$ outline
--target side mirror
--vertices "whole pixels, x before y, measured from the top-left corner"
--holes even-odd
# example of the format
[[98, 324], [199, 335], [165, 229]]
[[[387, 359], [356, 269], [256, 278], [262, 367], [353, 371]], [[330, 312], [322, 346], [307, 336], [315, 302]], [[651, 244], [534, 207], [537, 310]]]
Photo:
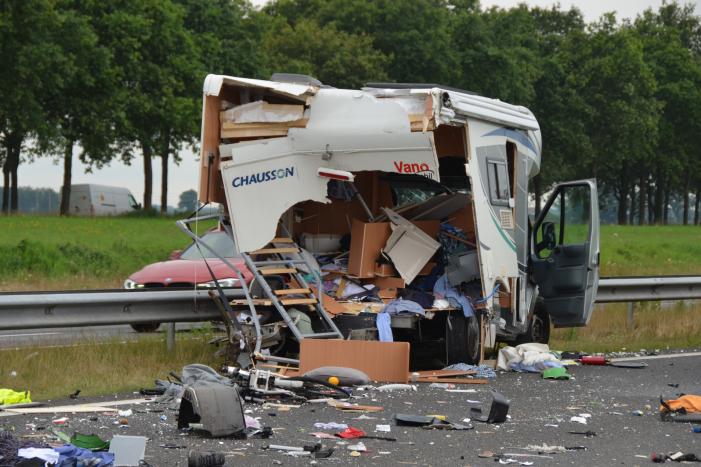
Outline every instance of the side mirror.
[[182, 254], [182, 250], [175, 250], [170, 253], [169, 258], [171, 260], [175, 260], [180, 259], [180, 258]]
[[545, 249], [552, 250], [556, 247], [556, 241], [555, 226], [553, 222], [543, 222], [541, 226], [542, 241], [538, 245], [538, 250], [541, 251]]

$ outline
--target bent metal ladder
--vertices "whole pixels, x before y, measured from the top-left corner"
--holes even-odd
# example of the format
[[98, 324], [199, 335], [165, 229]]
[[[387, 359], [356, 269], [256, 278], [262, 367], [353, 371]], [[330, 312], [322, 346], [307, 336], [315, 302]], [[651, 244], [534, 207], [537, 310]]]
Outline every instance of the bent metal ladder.
[[[206, 249], [227, 265], [236, 275], [242, 288], [245, 299], [231, 301], [230, 305], [247, 305], [255, 328], [256, 340], [253, 355], [269, 360], [290, 361], [282, 357], [262, 356], [261, 351], [262, 333], [256, 306], [274, 306], [298, 342], [305, 338], [344, 338], [324, 309], [321, 298], [322, 288], [321, 278], [301, 253], [299, 246], [289, 237], [275, 238], [266, 248], [249, 253], [240, 253], [257, 283], [267, 298], [262, 300], [253, 297], [240, 270], [233, 264], [201, 240], [199, 236], [190, 229], [189, 225], [194, 222], [217, 218], [228, 234], [232, 235], [229, 225], [220, 214], [193, 217], [175, 222], [179, 228], [191, 238], [198, 246]], [[321, 332], [303, 334], [286, 308], [297, 305], [305, 305], [316, 313], [325, 329]], [[264, 276], [283, 275], [289, 277], [289, 283], [293, 288], [274, 290], [270, 287]], [[311, 273], [316, 279], [316, 296], [301, 273], [300, 268]], [[237, 320], [237, 316], [229, 316], [233, 320]], [[259, 256], [266, 259], [258, 260]], [[226, 297], [220, 297], [223, 301]]]

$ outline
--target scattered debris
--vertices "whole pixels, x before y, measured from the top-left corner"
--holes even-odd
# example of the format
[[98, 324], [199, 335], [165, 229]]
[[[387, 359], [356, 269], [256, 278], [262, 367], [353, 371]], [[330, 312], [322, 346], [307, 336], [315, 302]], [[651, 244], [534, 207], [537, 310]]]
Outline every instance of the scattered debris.
[[140, 466], [144, 458], [147, 438], [140, 436], [129, 436], [115, 435], [110, 442], [109, 452], [114, 454], [115, 460], [114, 459], [115, 466]]
[[564, 367], [556, 367], [552, 368], [548, 368], [542, 371], [542, 379], [563, 380], [569, 380], [572, 376], [568, 373]]
[[680, 451], [672, 453], [666, 454], [652, 453], [651, 458], [652, 462], [657, 463], [663, 463], [668, 460], [676, 462], [701, 462], [701, 458], [696, 455], [692, 453], [683, 453]]
[[200, 451], [190, 450], [188, 453], [188, 467], [222, 467], [225, 463], [225, 457], [223, 453], [211, 451]]
[[359, 442], [359, 443], [347, 446], [347, 449], [352, 451], [361, 452], [365, 452], [368, 450], [367, 449], [363, 442]]
[[482, 422], [491, 423], [502, 423], [506, 421], [508, 412], [510, 405], [510, 401], [505, 398], [501, 393], [492, 390], [492, 401], [489, 413], [485, 418], [480, 407], [472, 407], [471, 409], [472, 419]]
[[327, 423], [317, 422], [313, 424], [315, 428], [326, 430], [343, 430], [349, 427], [348, 426], [348, 425], [343, 423], [329, 422]]
[[578, 431], [570, 431], [567, 433], [577, 435], [582, 435], [588, 438], [597, 436], [597, 433], [593, 431], [580, 432]]

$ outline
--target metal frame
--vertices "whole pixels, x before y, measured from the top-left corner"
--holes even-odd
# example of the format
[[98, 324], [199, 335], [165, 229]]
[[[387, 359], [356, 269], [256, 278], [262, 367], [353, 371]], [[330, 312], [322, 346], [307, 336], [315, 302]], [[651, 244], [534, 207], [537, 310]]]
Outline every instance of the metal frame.
[[[219, 320], [222, 316], [205, 290], [165, 288], [161, 289], [127, 290], [122, 289], [93, 291], [0, 293], [0, 330], [18, 330], [48, 328], [124, 325], [160, 322], [191, 322]], [[225, 289], [226, 298], [240, 298], [244, 293], [239, 289]]]
[[701, 299], [701, 276], [660, 276], [658, 277], [620, 277], [600, 278], [595, 303], [632, 302], [674, 300]]

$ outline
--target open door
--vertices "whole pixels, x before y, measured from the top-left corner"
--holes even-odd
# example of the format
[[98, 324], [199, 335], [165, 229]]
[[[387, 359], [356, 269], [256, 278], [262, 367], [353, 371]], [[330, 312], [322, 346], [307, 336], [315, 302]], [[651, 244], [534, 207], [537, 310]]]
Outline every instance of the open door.
[[597, 291], [599, 275], [599, 219], [596, 180], [583, 180], [558, 184], [537, 219], [531, 234], [531, 253], [532, 277], [539, 287], [539, 294], [544, 300], [545, 307], [556, 327], [586, 326], [590, 319]]

